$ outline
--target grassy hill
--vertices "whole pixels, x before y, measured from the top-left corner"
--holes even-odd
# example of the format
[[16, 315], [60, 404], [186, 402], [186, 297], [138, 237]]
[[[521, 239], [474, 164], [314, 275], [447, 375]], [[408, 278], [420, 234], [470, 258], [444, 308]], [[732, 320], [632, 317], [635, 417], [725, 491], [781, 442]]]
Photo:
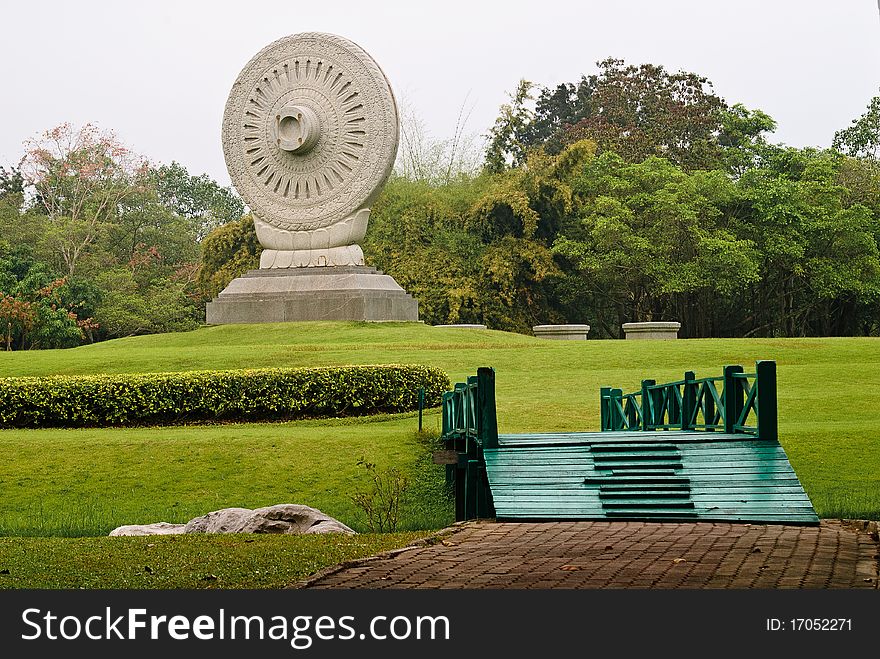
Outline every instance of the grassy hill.
[[[779, 364], [780, 433], [783, 446], [821, 516], [880, 517], [880, 411], [868, 401], [880, 383], [880, 341], [871, 338], [682, 340], [670, 342], [595, 341], [553, 342], [503, 332], [440, 328], [401, 323], [315, 323], [210, 327], [187, 333], [128, 338], [69, 350], [0, 353], [0, 376], [380, 363], [423, 363], [442, 367], [457, 382], [483, 365], [496, 367], [499, 424], [502, 431], [589, 430], [598, 429], [598, 389], [607, 384], [634, 390], [641, 378], [676, 379], [688, 368], [700, 375], [719, 374], [723, 363], [741, 363], [748, 368], [756, 359], [775, 359]], [[366, 484], [366, 473], [355, 463], [362, 455], [382, 467], [399, 466], [412, 482], [403, 528], [414, 529], [442, 526], [452, 518], [449, 503], [442, 495], [441, 468], [430, 466], [428, 445], [415, 434], [416, 420], [412, 414], [370, 418], [286, 423], [119, 429], [0, 431], [0, 535], [99, 535], [119, 524], [162, 520], [181, 521], [219, 507], [295, 502], [313, 505], [363, 531], [365, 522], [348, 495]], [[439, 428], [439, 415], [427, 415], [428, 430]]]

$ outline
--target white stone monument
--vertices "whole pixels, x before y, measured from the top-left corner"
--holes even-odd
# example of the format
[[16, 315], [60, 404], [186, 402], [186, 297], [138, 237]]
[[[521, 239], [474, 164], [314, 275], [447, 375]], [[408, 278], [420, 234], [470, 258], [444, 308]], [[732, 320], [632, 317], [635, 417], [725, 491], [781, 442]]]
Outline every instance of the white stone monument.
[[222, 132], [224, 155], [233, 184], [253, 213], [257, 236], [263, 248], [259, 268], [231, 282], [206, 309], [208, 324], [310, 320], [418, 320], [418, 304], [391, 277], [366, 266], [359, 242], [365, 237], [371, 206], [391, 172], [398, 148], [399, 124], [396, 103], [388, 80], [373, 59], [357, 45], [339, 36], [321, 33], [301, 33], [282, 38], [263, 49], [244, 67], [233, 86], [225, 109]]

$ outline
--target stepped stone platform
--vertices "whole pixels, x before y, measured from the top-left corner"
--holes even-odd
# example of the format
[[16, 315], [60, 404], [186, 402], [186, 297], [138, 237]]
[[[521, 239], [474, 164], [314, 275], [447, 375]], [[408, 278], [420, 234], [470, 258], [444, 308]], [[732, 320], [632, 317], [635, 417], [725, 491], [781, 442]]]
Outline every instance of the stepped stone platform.
[[418, 321], [418, 302], [401, 288], [392, 277], [368, 266], [326, 266], [297, 268], [252, 270], [231, 282], [213, 301], [207, 304], [206, 314], [207, 324], [260, 323], [321, 320], [383, 321]]

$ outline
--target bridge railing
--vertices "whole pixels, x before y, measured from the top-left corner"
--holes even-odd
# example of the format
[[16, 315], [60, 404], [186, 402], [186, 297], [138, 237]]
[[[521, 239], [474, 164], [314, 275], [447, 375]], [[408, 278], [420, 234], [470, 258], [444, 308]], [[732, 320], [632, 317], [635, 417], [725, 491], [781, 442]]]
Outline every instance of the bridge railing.
[[455, 490], [456, 521], [495, 516], [486, 473], [483, 449], [498, 448], [498, 434], [495, 401], [495, 373], [493, 368], [479, 368], [476, 376], [469, 376], [465, 382], [455, 384], [452, 391], [444, 393], [442, 397], [442, 439], [447, 452], [453, 453], [454, 462], [447, 464], [447, 480], [452, 483]]
[[756, 362], [755, 373], [745, 373], [743, 367], [738, 365], [725, 366], [721, 376], [697, 378], [692, 371], [685, 372], [683, 380], [659, 384], [652, 380], [643, 380], [640, 390], [630, 393], [611, 387], [603, 387], [600, 391], [601, 431], [614, 431], [700, 430], [754, 435], [760, 439], [778, 440], [776, 388], [776, 361], [763, 360]]

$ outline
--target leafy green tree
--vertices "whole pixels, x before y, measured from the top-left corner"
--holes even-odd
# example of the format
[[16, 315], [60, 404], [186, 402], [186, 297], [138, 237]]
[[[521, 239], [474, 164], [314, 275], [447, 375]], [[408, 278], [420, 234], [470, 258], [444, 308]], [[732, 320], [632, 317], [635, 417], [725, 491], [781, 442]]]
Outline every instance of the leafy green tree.
[[880, 161], [880, 96], [875, 96], [870, 102], [866, 112], [858, 118], [853, 120], [850, 127], [836, 132], [832, 143], [832, 147], [845, 154], [855, 157], [864, 158], [876, 162]]
[[749, 169], [758, 165], [762, 156], [767, 152], [768, 146], [765, 134], [772, 133], [776, 128], [776, 122], [768, 115], [760, 110], [751, 110], [738, 103], [730, 107], [722, 110], [720, 114], [720, 127], [718, 138], [723, 168], [738, 177]]
[[243, 274], [248, 270], [259, 267], [259, 256], [262, 249], [256, 236], [252, 215], [246, 215], [239, 220], [229, 222], [213, 230], [202, 242], [202, 260], [197, 275], [197, 284], [203, 296], [210, 299], [216, 296], [233, 279]]
[[852, 202], [849, 192], [840, 184], [841, 157], [833, 152], [778, 147], [763, 166], [750, 170], [739, 181], [745, 205], [741, 211], [738, 232], [754, 241], [762, 256], [761, 285], [754, 293], [749, 316], [741, 328], [743, 334], [794, 336], [848, 334], [856, 333], [856, 307], [875, 300], [880, 291], [880, 257], [876, 217], [866, 205]]
[[482, 301], [479, 284], [482, 242], [465, 228], [467, 211], [487, 184], [487, 178], [460, 178], [443, 185], [433, 185], [427, 181], [392, 177], [372, 207], [370, 224], [363, 246], [367, 262], [390, 274], [419, 301], [419, 317], [429, 324], [444, 324], [448, 322], [482, 322]]
[[712, 317], [699, 302], [738, 290], [757, 279], [758, 261], [753, 245], [730, 232], [720, 207], [734, 195], [734, 185], [723, 172], [687, 172], [667, 160], [653, 157], [636, 164], [627, 164], [618, 156], [607, 151], [584, 167], [574, 184], [581, 216], [556, 239], [553, 252], [573, 266], [570, 276], [581, 280], [568, 286], [584, 295], [580, 305], [597, 311], [596, 325], [601, 334], [618, 337], [623, 322], [654, 320], [681, 320], [689, 335], [705, 335], [713, 330], [706, 326]]
[[197, 327], [203, 309], [199, 303], [188, 296], [186, 283], [172, 278], [152, 278], [146, 286], [138, 280], [138, 272], [124, 267], [103, 271], [98, 279], [98, 284], [103, 292], [102, 303], [96, 313], [95, 319], [109, 336], [119, 337], [143, 334], [193, 330]]
[[523, 138], [533, 118], [533, 113], [528, 104], [532, 99], [531, 91], [534, 84], [522, 78], [518, 84], [516, 89], [510, 96], [510, 102], [501, 106], [499, 115], [489, 133], [489, 142], [486, 154], [486, 167], [489, 172], [500, 173], [512, 166], [516, 167], [525, 163], [528, 145]]
[[24, 192], [24, 179], [20, 170], [14, 167], [7, 168], [0, 165], [0, 200], [10, 195], [22, 195]]
[[596, 145], [587, 142], [575, 145], [555, 158], [542, 153], [529, 153], [527, 166], [438, 186], [398, 179], [391, 180], [373, 208], [373, 216], [364, 246], [367, 260], [390, 274], [420, 301], [420, 316], [428, 323], [475, 322], [502, 329], [528, 332], [533, 324], [559, 319], [550, 298], [554, 278], [561, 276], [550, 249], [553, 235], [571, 211], [574, 198], [566, 181], [580, 161], [591, 156]]
[[192, 222], [194, 235], [200, 240], [216, 228], [228, 223], [240, 220], [245, 212], [244, 203], [231, 187], [222, 187], [206, 174], [195, 176], [190, 174], [183, 165], [174, 161], [169, 165], [162, 165], [152, 172], [159, 201], [166, 209]]

